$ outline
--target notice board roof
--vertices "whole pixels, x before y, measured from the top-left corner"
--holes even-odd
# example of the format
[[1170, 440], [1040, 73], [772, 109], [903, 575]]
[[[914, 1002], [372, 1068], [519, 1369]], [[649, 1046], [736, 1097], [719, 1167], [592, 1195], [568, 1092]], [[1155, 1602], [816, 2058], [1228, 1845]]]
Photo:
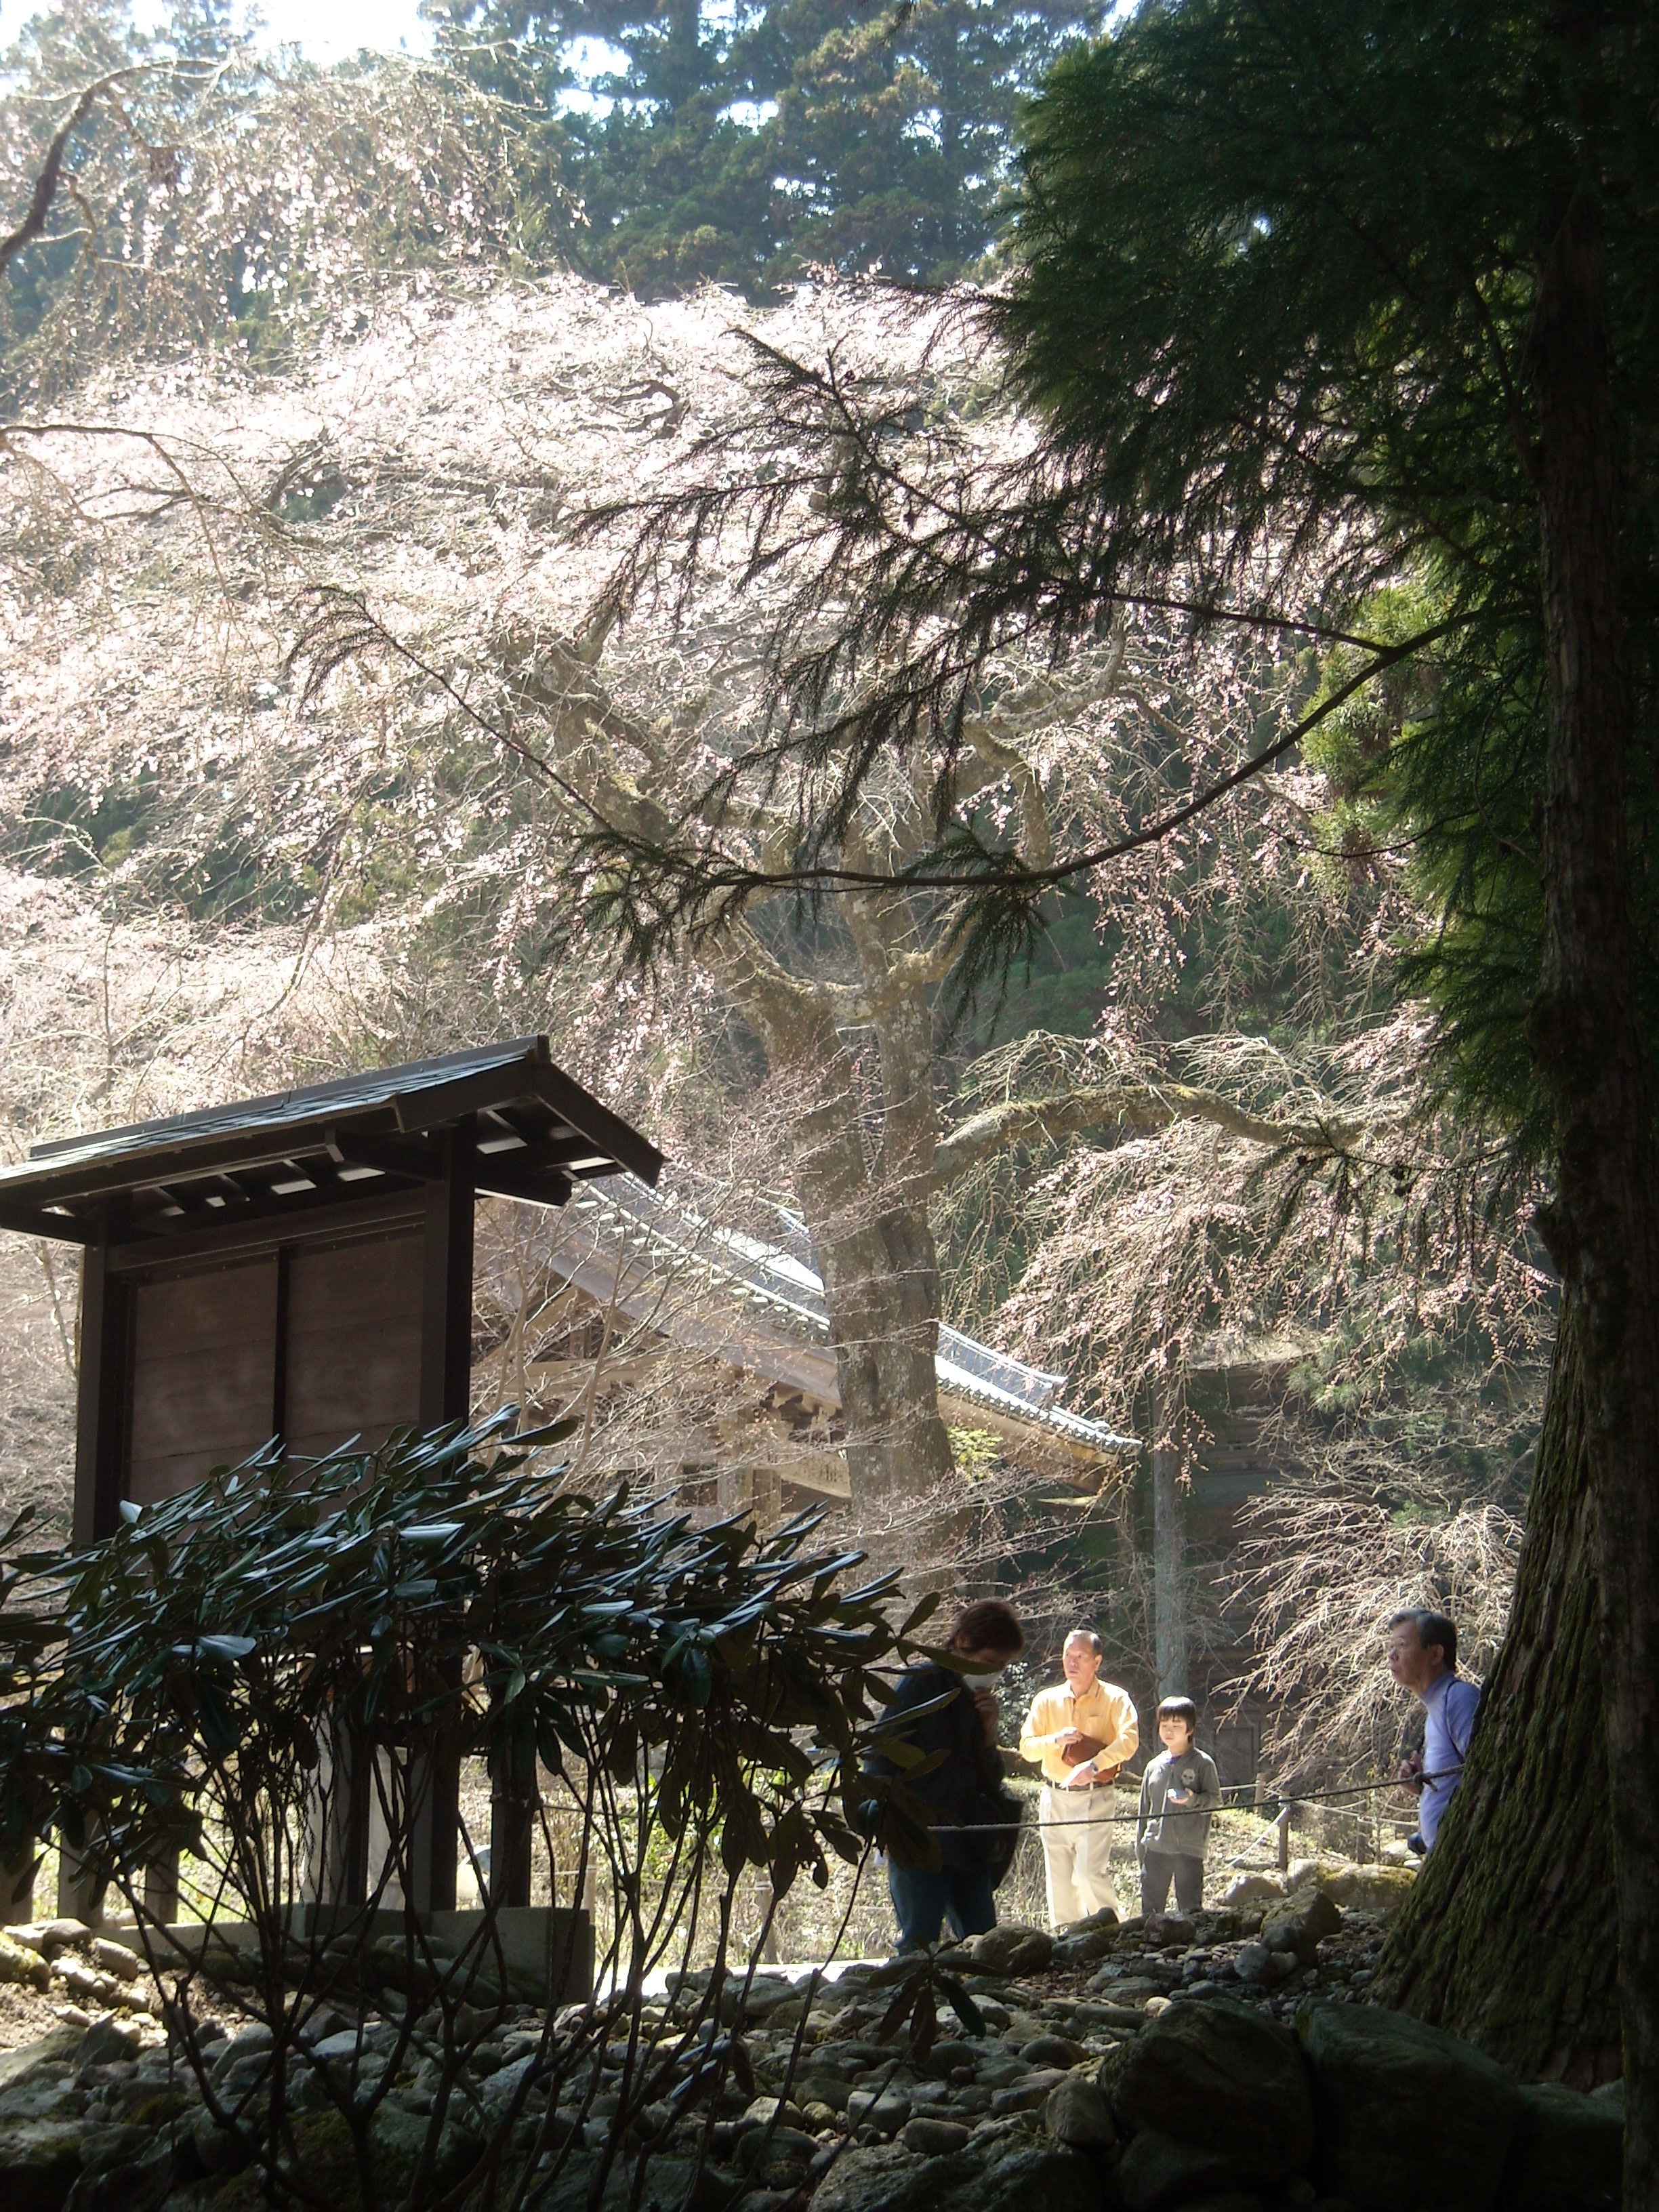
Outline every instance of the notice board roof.
[[544, 1204], [562, 1204], [574, 1182], [626, 1170], [654, 1186], [663, 1159], [649, 1141], [553, 1063], [546, 1037], [535, 1036], [167, 1118], [35, 1146], [24, 1163], [0, 1170], [0, 1227], [87, 1243], [104, 1233], [114, 1211], [123, 1237], [216, 1227], [236, 1218], [306, 1212], [380, 1192], [416, 1188], [445, 1173], [434, 1139], [465, 1123], [471, 1127], [476, 1190]]

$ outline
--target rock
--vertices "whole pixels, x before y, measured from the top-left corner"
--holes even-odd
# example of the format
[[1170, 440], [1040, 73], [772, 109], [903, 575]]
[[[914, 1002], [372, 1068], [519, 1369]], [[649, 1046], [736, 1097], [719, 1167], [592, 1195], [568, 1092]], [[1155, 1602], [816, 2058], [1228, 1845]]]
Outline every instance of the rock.
[[1012, 1923], [993, 1929], [975, 1937], [969, 1948], [975, 1966], [981, 1971], [1005, 1975], [1019, 1975], [1046, 1971], [1051, 1964], [1055, 1940], [1046, 1931]]
[[360, 2031], [348, 2028], [320, 2039], [311, 2046], [313, 2057], [326, 2063], [344, 2061], [349, 2063], [357, 2057], [363, 2045]]
[[1042, 2109], [1043, 2130], [1054, 2141], [1076, 2148], [1110, 2148], [1117, 2139], [1108, 2100], [1096, 2083], [1077, 2075], [1069, 2075], [1051, 2090]]
[[838, 2114], [846, 2111], [851, 2092], [848, 2084], [832, 2075], [815, 2072], [803, 2079], [799, 2085], [799, 2098], [803, 2106], [817, 2102]]
[[1045, 2033], [1022, 2045], [1018, 2054], [1027, 2065], [1036, 2067], [1058, 2066], [1066, 2068], [1080, 2063], [1090, 2055], [1085, 2046], [1066, 2037], [1055, 2033]]
[[82, 2041], [82, 2032], [63, 2027], [37, 2042], [0, 2054], [0, 2096], [9, 2103], [13, 2094], [24, 2093], [47, 2078], [56, 2082], [66, 2080], [66, 2069]]
[[960, 2155], [960, 2163], [969, 2169], [963, 2183], [948, 2190], [940, 2212], [1101, 2212], [1102, 2195], [1098, 2170], [1089, 2155], [1066, 2147], [1018, 2142], [993, 2145], [982, 2154], [971, 2148]]
[[1164, 1948], [1174, 1946], [1188, 1947], [1196, 1940], [1197, 1929], [1192, 1919], [1182, 1915], [1172, 1913], [1158, 1913], [1148, 1917], [1146, 1922], [1146, 1938], [1148, 1944]]
[[1187, 2205], [1194, 2198], [1221, 2192], [1237, 2180], [1237, 2171], [1223, 2154], [1188, 2142], [1184, 2142], [1148, 2127], [1137, 2134], [1126, 2149], [1120, 2164], [1118, 2178], [1126, 2212], [1170, 2212], [1170, 2208]]
[[900, 2140], [906, 2149], [927, 2156], [948, 2155], [962, 2149], [969, 2142], [972, 2130], [962, 2123], [926, 2115], [916, 2115], [906, 2123], [900, 2133]]
[[0, 1934], [0, 1983], [32, 1985], [44, 1990], [50, 1981], [50, 1967], [46, 1959], [38, 1950], [15, 1942], [4, 1934]]
[[1620, 2201], [1624, 2135], [1622, 2106], [1600, 2095], [1583, 2095], [1559, 2084], [1523, 2087], [1522, 2113], [1510, 2150], [1498, 2198], [1505, 2212], [1616, 2212]]
[[253, 2023], [243, 2028], [215, 2051], [211, 2071], [215, 2081], [223, 2080], [235, 2065], [251, 2057], [264, 2054], [270, 2050], [274, 2040], [271, 2028], [264, 2023]]
[[150, 2130], [131, 2123], [118, 2123], [106, 2125], [88, 2125], [82, 2136], [82, 2176], [95, 2175], [131, 2161], [150, 2142]]
[[[744, 2212], [766, 2212], [787, 2202], [787, 2197], [747, 2185], [743, 2178], [724, 2167], [707, 2166], [697, 2180], [696, 2166], [688, 2159], [665, 2158], [652, 2160], [647, 2169], [639, 2212], [721, 2212], [727, 2203], [741, 2194]], [[549, 2194], [538, 2194], [537, 2202], [549, 2212], [590, 2212], [597, 2180], [597, 2154], [569, 2160]], [[614, 2165], [599, 2202], [604, 2212], [629, 2212], [635, 2177], [631, 2165], [618, 2160]]]
[[194, 2152], [201, 2172], [214, 2179], [233, 2176], [242, 2172], [250, 2162], [251, 2151], [242, 2130], [220, 2128], [204, 2111], [198, 2115], [190, 2133]]
[[1251, 1986], [1271, 1987], [1287, 1980], [1298, 1970], [1299, 1961], [1291, 1949], [1272, 1950], [1262, 1942], [1252, 1940], [1241, 1946], [1235, 1960], [1235, 1972], [1240, 1980]]
[[1142, 2031], [1115, 2076], [1115, 2100], [1133, 2125], [1163, 2133], [1187, 2145], [1226, 2155], [1230, 2177], [1244, 2180], [1282, 2180], [1307, 2166], [1314, 2149], [1314, 2106], [1306, 2066], [1291, 2033], [1240, 2002], [1218, 1999], [1174, 2008]]
[[994, 2092], [991, 2102], [991, 2112], [997, 2117], [1036, 2109], [1043, 2105], [1051, 2091], [1068, 2076], [1059, 2069], [1045, 2068], [1033, 2070], [1022, 2081]]
[[1022, 2057], [1009, 2054], [988, 2059], [976, 2067], [976, 2077], [981, 2085], [994, 2090], [1007, 2087], [1024, 2080], [1030, 2069]]
[[137, 2028], [107, 2020], [97, 2022], [82, 2035], [75, 2059], [76, 2074], [84, 2074], [92, 2066], [132, 2059], [140, 2042]]
[[149, 2212], [171, 2193], [180, 2179], [198, 2179], [193, 2160], [185, 2161], [187, 2172], [182, 2172], [171, 2145], [159, 2144], [145, 2158], [117, 2164], [95, 2172], [88, 2166], [74, 2185], [65, 2203], [64, 2212]]
[[1368, 2006], [1305, 2005], [1298, 2017], [1297, 2031], [1312, 2073], [1320, 2152], [1316, 2177], [1328, 2194], [1348, 2199], [1358, 2212], [1394, 2212], [1408, 2202], [1416, 2212], [1492, 2212], [1523, 2106], [1520, 2091], [1496, 2063], [1457, 2039], [1405, 2015]]
[[743, 2121], [749, 2125], [768, 2126], [775, 2122], [782, 2125], [799, 2128], [804, 2116], [795, 2102], [771, 2095], [761, 2095], [750, 2101], [742, 2116]]
[[77, 2119], [27, 2121], [0, 2127], [0, 2176], [3, 2176], [6, 2212], [60, 2212], [81, 2170], [82, 2129]]
[[1110, 1952], [1116, 1940], [1114, 1933], [1109, 1929], [1084, 1933], [1066, 1932], [1055, 1940], [1050, 1962], [1054, 1968], [1063, 1971], [1077, 1971], [1096, 1964]]
[[1062, 2147], [1001, 2139], [981, 2147], [977, 2137], [967, 2148], [949, 2156], [921, 2157], [896, 2144], [853, 2149], [836, 2161], [812, 2198], [811, 2212], [1101, 2212], [1101, 2187], [1097, 2172], [1085, 2155]]
[[1346, 1867], [1326, 1877], [1320, 1884], [1322, 1891], [1341, 1907], [1389, 1912], [1397, 1910], [1409, 1894], [1417, 1877], [1414, 1865]]
[[[41, 1951], [50, 1959], [56, 1959], [64, 1950], [88, 1947], [94, 1932], [86, 1923], [73, 1918], [61, 1917], [35, 1926], [32, 1932]], [[21, 1941], [22, 1931], [14, 1931]]]
[[90, 1947], [93, 1963], [105, 1972], [121, 1981], [129, 1982], [135, 1980], [143, 1970], [143, 1962], [136, 1953], [123, 1944], [103, 1937], [94, 1937]]
[[1343, 1917], [1340, 1907], [1322, 1891], [1316, 1891], [1306, 1901], [1295, 1898], [1264, 1917], [1260, 1939], [1269, 1951], [1292, 1953], [1304, 1968], [1314, 1963], [1319, 1941], [1340, 1930]]
[[804, 2167], [820, 2148], [812, 2137], [799, 2129], [780, 2126], [769, 2130], [763, 2125], [747, 2130], [736, 2144], [736, 2160], [744, 2172], [784, 2165]]
[[893, 2134], [909, 2118], [909, 2100], [903, 2092], [890, 2089], [883, 2091], [854, 2091], [850, 2095], [846, 2111], [851, 2125], [872, 2125], [884, 2134]]
[[1223, 1905], [1231, 1906], [1258, 1900], [1282, 1899], [1288, 1894], [1287, 1886], [1283, 1876], [1262, 1872], [1251, 1872], [1237, 1876], [1223, 1893], [1220, 1901]]
[[934, 2212], [938, 2201], [937, 2185], [941, 2161], [926, 2158], [898, 2145], [886, 2144], [847, 2151], [830, 2170], [812, 2198], [813, 2212]]
[[1066, 1925], [1065, 1932], [1068, 1935], [1114, 1931], [1124, 1925], [1115, 1907], [1109, 1905], [1080, 1920]]

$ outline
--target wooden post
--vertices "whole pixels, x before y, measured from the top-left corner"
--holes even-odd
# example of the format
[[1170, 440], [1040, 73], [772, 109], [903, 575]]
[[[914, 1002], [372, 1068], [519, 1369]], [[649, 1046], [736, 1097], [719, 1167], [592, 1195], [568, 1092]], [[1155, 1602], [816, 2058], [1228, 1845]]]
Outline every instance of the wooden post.
[[360, 1908], [367, 1898], [369, 1816], [373, 1785], [371, 1750], [342, 1725], [325, 1723], [310, 1802], [309, 1860], [305, 1887], [310, 1900], [319, 1905]]
[[79, 1853], [60, 1839], [57, 1912], [59, 1917], [76, 1919], [89, 1926], [101, 1923], [107, 1882], [91, 1873]]
[[73, 1512], [73, 1540], [77, 1547], [94, 1543], [114, 1533], [118, 1525], [122, 1490], [131, 1293], [125, 1282], [108, 1267], [110, 1220], [106, 1212], [98, 1242], [85, 1248], [82, 1266], [78, 1357], [76, 1454]]
[[160, 1926], [171, 1926], [179, 1920], [179, 1854], [175, 1850], [159, 1855], [145, 1869], [143, 1895], [145, 1915]]
[[421, 1369], [420, 1420], [424, 1428], [465, 1421], [470, 1413], [471, 1306], [473, 1266], [474, 1153], [472, 1126], [470, 1121], [441, 1138], [444, 1174], [426, 1187]]
[[[420, 1419], [424, 1428], [465, 1423], [470, 1416], [476, 1155], [474, 1121], [469, 1117], [440, 1139], [444, 1175], [427, 1186], [424, 1234]], [[407, 1778], [414, 1817], [410, 1841], [412, 1907], [421, 1913], [455, 1909], [459, 1829], [459, 1750], [442, 1741], [411, 1767]]]
[[0, 1867], [0, 1925], [9, 1926], [27, 1923], [32, 1919], [36, 1863], [32, 1847], [18, 1865], [9, 1869]]
[[757, 1902], [762, 1925], [765, 1929], [760, 1954], [763, 1963], [775, 1964], [779, 1960], [779, 1952], [775, 1923], [772, 1919], [775, 1905], [774, 1890], [769, 1877], [763, 1872], [757, 1875], [756, 1882]]
[[1276, 1820], [1277, 1837], [1277, 1864], [1281, 1872], [1288, 1871], [1290, 1861], [1291, 1826], [1293, 1807], [1291, 1802], [1283, 1804]]
[[491, 1902], [503, 1906], [528, 1906], [532, 1897], [534, 1815], [539, 1796], [533, 1771], [526, 1784], [513, 1774], [509, 1748], [503, 1747], [495, 1753], [491, 1767], [491, 1814], [488, 1891]]

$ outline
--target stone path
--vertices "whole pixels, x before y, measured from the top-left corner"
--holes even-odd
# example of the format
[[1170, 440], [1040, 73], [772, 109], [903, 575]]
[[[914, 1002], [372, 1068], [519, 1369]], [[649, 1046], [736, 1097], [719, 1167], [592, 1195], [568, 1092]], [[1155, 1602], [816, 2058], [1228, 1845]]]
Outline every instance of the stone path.
[[[392, 2203], [436, 2127], [436, 2179], [459, 2177], [489, 2125], [502, 2123], [521, 2160], [544, 2162], [553, 2212], [578, 2212], [600, 2182], [605, 2212], [624, 2212], [640, 2155], [648, 2157], [644, 2204], [709, 2212], [1615, 2212], [1623, 2116], [1616, 2095], [1522, 2089], [1479, 2052], [1366, 2002], [1386, 1920], [1376, 1905], [1336, 1903], [1329, 1883], [1181, 1918], [1085, 1923], [1061, 1936], [1005, 1927], [949, 1955], [899, 2033], [881, 2033], [915, 1961], [857, 1966], [814, 1989], [777, 1972], [722, 1991], [705, 2039], [735, 2032], [741, 2051], [711, 2109], [693, 2044], [643, 2096], [626, 2094], [628, 2052], [615, 2041], [549, 2080], [545, 2018], [516, 2004], [471, 2024], [480, 2038], [453, 2118], [433, 2119], [442, 2077], [420, 2039], [399, 2058], [397, 2007], [317, 2016], [289, 2071], [295, 2130], [313, 2158], [350, 2170], [324, 2077], [374, 2103], [372, 2141]], [[0, 2164], [26, 2212], [256, 2212], [260, 2197], [243, 2147], [208, 2114], [185, 2052], [147, 2009], [151, 1992], [73, 1923], [58, 1923], [21, 1947], [53, 1990], [100, 1973], [125, 2007], [0, 2059]], [[221, 2100], [257, 2117], [271, 2062], [269, 2029], [230, 2017], [198, 2028], [197, 2050]], [[694, 1976], [647, 2007], [644, 2028], [670, 2051], [708, 1993]]]

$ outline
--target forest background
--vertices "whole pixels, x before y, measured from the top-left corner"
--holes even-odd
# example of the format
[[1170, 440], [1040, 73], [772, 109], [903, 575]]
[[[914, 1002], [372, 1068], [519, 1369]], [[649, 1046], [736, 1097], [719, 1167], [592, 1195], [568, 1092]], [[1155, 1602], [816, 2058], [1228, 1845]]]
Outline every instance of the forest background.
[[[9, 1153], [39, 1139], [532, 1030], [759, 1236], [780, 1201], [805, 1215], [842, 1353], [856, 1519], [874, 1542], [932, 1504], [939, 1553], [958, 1559], [966, 1496], [974, 1578], [1011, 1589], [1048, 1632], [1085, 1612], [1137, 1679], [1172, 1679], [1187, 1662], [1159, 1640], [1246, 1653], [1239, 1684], [1277, 1718], [1281, 1775], [1370, 1772], [1391, 1757], [1401, 1711], [1361, 1624], [1411, 1599], [1450, 1605], [1480, 1668], [1501, 1632], [1540, 1407], [1553, 1293], [1506, 1154], [1427, 1084], [1413, 962], [1439, 905], [1432, 875], [1389, 831], [1369, 771], [1416, 703], [1406, 681], [1343, 702], [1340, 642], [1188, 636], [1174, 610], [1139, 606], [1062, 657], [1004, 655], [968, 725], [948, 816], [965, 840], [1012, 825], [1027, 854], [1123, 836], [1328, 705], [1273, 771], [1051, 905], [1028, 959], [964, 980], [949, 905], [891, 882], [937, 830], [930, 775], [872, 776], [835, 847], [892, 886], [817, 906], [787, 892], [702, 908], [666, 939], [593, 852], [594, 821], [628, 825], [676, 867], [787, 849], [811, 786], [768, 775], [765, 622], [793, 579], [749, 574], [738, 533], [693, 597], [607, 602], [639, 484], [693, 485], [736, 436], [805, 512], [828, 497], [769, 377], [783, 358], [875, 414], [896, 457], [1018, 452], [1026, 428], [984, 346], [938, 301], [891, 289], [992, 281], [1020, 100], [1095, 13], [956, 3], [863, 9], [788, 0], [774, 7], [450, 10], [431, 65], [371, 60], [328, 71], [250, 57], [224, 10], [195, 6], [143, 34], [121, 9], [70, 7], [36, 22], [6, 60], [6, 208], [21, 210], [73, 98], [95, 82], [50, 222], [8, 256], [3, 305], [5, 1097]], [[1148, 1453], [1062, 1510], [939, 1419], [928, 1332], [939, 1317], [1069, 1378], [1068, 1401], [1147, 1439]], [[66, 1502], [75, 1297], [60, 1257], [8, 1239], [1, 1474], [8, 1502]], [[1166, 1553], [1161, 1621], [1152, 1493], [1170, 1514], [1212, 1437], [1201, 1379], [1231, 1363], [1272, 1378], [1276, 1472], [1224, 1558]], [[636, 1471], [699, 1382], [662, 1376], [609, 1399], [594, 1472]], [[502, 1378], [558, 1338], [544, 1288], [520, 1279], [480, 1324]]]

